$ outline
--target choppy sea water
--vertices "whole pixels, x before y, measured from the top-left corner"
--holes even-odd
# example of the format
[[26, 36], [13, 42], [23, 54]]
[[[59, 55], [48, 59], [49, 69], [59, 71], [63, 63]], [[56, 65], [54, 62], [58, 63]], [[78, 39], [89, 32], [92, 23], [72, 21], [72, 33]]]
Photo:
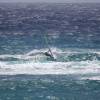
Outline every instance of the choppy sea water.
[[[99, 91], [100, 83], [100, 39], [99, 41], [100, 35], [100, 9], [99, 4], [45, 4], [29, 4], [11, 3], [13, 4], [2, 3], [0, 6], [0, 99], [3, 100], [85, 100], [83, 99], [90, 100], [99, 100], [100, 96], [100, 89]], [[45, 33], [46, 35], [50, 46], [54, 56], [55, 56], [56, 60], [54, 61], [50, 58], [45, 56], [43, 53], [49, 50], [45, 40]]]

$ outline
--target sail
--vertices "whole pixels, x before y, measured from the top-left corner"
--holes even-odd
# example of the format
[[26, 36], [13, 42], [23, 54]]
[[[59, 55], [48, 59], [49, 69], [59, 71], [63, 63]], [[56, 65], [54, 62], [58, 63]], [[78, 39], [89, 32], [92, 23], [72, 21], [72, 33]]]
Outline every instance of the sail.
[[47, 46], [48, 47], [48, 51], [52, 57], [54, 59], [55, 59], [51, 49], [49, 45], [48, 38], [46, 34], [44, 34], [44, 38]]

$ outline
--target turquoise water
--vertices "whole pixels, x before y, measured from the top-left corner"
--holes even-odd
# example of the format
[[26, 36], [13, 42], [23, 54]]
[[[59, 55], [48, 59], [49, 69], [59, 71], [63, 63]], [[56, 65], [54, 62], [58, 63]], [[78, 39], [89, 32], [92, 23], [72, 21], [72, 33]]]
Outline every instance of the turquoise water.
[[1, 78], [0, 85], [0, 99], [3, 100], [85, 100], [83, 99], [90, 100], [99, 100], [100, 96], [100, 81], [86, 80], [79, 80], [75, 79], [75, 75], [74, 77], [70, 75], [66, 76], [56, 75], [58, 76], [52, 75], [37, 76], [18, 75], [20, 76], [16, 76], [10, 77], [4, 76]]
[[[48, 3], [42, 4], [33, 4], [27, 3], [29, 4], [21, 3], [23, 4], [15, 3], [10, 4], [4, 3], [0, 3], [0, 100], [86, 100], [99, 100], [100, 96], [100, 17], [99, 19], [100, 11], [100, 5], [92, 3], [93, 4], [46, 4]], [[57, 60], [53, 60], [50, 58], [43, 54], [48, 51], [48, 46], [45, 40], [45, 33], [47, 37], [49, 45], [54, 56]]]

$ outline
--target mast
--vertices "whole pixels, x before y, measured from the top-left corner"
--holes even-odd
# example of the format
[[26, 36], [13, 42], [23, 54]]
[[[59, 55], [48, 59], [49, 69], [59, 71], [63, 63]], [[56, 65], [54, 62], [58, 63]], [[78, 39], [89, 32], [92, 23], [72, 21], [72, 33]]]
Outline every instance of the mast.
[[44, 34], [44, 38], [47, 46], [51, 55], [53, 58], [54, 60], [54, 57], [51, 49], [49, 45], [48, 39], [46, 34]]

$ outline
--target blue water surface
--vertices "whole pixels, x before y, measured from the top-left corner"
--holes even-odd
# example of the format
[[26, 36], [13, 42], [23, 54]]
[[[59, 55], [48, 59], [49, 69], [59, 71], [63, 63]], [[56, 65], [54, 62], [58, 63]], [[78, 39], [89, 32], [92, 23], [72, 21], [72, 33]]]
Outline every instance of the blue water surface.
[[[10, 63], [15, 68], [15, 63], [20, 61], [10, 56], [12, 55], [23, 55], [33, 50], [39, 50], [48, 48], [48, 45], [46, 44], [45, 37], [47, 38], [49, 45], [52, 49], [54, 48], [58, 49], [62, 51], [62, 53], [58, 53], [56, 50], [57, 58], [56, 62], [65, 63], [73, 62], [80, 63], [78, 66], [81, 70], [81, 61], [83, 63], [89, 62], [87, 66], [93, 67], [90, 62], [94, 63], [97, 69], [93, 70], [99, 70], [100, 52], [99, 54], [100, 46], [100, 4], [93, 3], [73, 4], [67, 3], [69, 4], [64, 4], [50, 3], [52, 4], [44, 3], [45, 4], [37, 3], [33, 4], [27, 3], [0, 3], [0, 73], [6, 74], [9, 70], [13, 71], [9, 67]], [[4, 75], [0, 74], [0, 100], [86, 100], [99, 100], [100, 96], [100, 78], [98, 73], [95, 73], [95, 77], [98, 76], [98, 78], [84, 79], [77, 78], [81, 75], [70, 75], [72, 74], [64, 75], [55, 75], [55, 73], [52, 75], [29, 75], [22, 73], [22, 75]], [[9, 65], [6, 65], [7, 68], [1, 72], [5, 65], [6, 62]], [[20, 63], [27, 63], [22, 60], [21, 58]], [[49, 62], [46, 59], [41, 61], [43, 62]], [[7, 60], [4, 55], [9, 55]], [[73, 53], [73, 51], [77, 51], [77, 53]], [[66, 50], [70, 50], [70, 54], [68, 51]], [[93, 75], [89, 73], [90, 76]], [[82, 77], [86, 76], [84, 74]], [[40, 62], [40, 59], [38, 62], [42, 63]], [[41, 66], [42, 67], [45, 65]]]

